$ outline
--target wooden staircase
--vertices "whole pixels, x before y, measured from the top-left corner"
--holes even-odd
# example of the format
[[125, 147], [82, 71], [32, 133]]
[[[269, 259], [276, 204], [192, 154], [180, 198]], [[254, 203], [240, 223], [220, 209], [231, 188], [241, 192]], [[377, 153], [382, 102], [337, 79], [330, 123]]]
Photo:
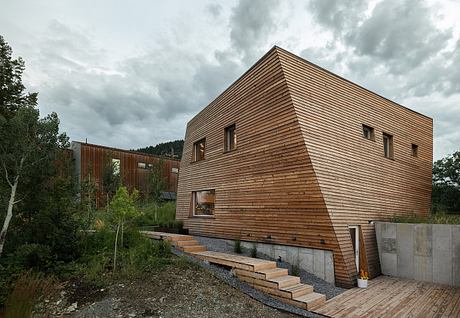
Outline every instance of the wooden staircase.
[[173, 246], [182, 251], [209, 262], [230, 267], [238, 278], [253, 287], [281, 301], [303, 309], [310, 310], [324, 303], [326, 299], [325, 295], [317, 293], [313, 291], [313, 286], [301, 283], [299, 277], [289, 275], [287, 269], [282, 268], [278, 268], [276, 262], [236, 255], [209, 251], [196, 240], [192, 236], [158, 232], [142, 232], [148, 237], [155, 239], [166, 240], [170, 242]]

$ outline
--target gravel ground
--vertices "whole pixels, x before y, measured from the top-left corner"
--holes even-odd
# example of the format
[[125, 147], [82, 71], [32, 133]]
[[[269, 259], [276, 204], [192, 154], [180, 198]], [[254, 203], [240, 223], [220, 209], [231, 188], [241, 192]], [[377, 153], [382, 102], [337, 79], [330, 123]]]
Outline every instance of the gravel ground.
[[[219, 268], [209, 271], [197, 266], [198, 261], [188, 262], [183, 258], [176, 258], [173, 263], [139, 279], [122, 280], [106, 288], [90, 290], [85, 286], [72, 283], [67, 284], [55, 299], [46, 300], [33, 317], [65, 317], [82, 318], [97, 317], [101, 318], [134, 317], [194, 318], [203, 317], [254, 317], [295, 318], [296, 316], [290, 313], [269, 307], [243, 293], [239, 290], [230, 286], [225, 279], [219, 278], [217, 273], [224, 270]], [[224, 271], [230, 281], [231, 277], [228, 271]], [[202, 263], [206, 267], [216, 267]]]
[[[312, 274], [300, 269], [299, 274], [302, 283], [308, 284], [314, 286], [314, 291], [326, 295], [327, 300], [328, 299], [332, 298], [347, 290], [342, 288], [336, 287], [335, 285], [325, 281]], [[226, 241], [227, 240], [198, 236], [193, 236], [197, 240], [210, 251], [223, 252], [223, 253], [236, 254], [233, 249], [233, 245]], [[265, 255], [259, 253], [258, 258], [263, 259], [277, 261], [278, 267], [283, 268], [287, 268], [291, 274], [292, 268], [291, 264], [272, 259]], [[242, 248], [243, 254], [241, 255], [250, 256], [250, 250]]]

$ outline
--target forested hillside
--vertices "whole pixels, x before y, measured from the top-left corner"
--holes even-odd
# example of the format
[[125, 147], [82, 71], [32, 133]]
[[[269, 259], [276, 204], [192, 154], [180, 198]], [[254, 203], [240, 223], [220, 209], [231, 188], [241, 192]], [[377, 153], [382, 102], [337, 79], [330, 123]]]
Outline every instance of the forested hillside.
[[184, 142], [184, 140], [174, 140], [176, 141], [171, 141], [163, 143], [160, 143], [154, 146], [150, 146], [142, 148], [137, 149], [134, 151], [150, 154], [165, 156], [181, 159]]

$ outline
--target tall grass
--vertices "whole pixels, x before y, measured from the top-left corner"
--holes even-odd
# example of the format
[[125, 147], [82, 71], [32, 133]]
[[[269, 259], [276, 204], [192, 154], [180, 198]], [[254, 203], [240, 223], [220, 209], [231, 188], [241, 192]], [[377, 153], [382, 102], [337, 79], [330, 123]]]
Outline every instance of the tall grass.
[[398, 223], [413, 223], [436, 224], [460, 224], [460, 214], [455, 214], [435, 213], [437, 214], [432, 214], [426, 217], [422, 217], [414, 215], [402, 216], [394, 216], [391, 220], [391, 222]]
[[19, 277], [12, 292], [7, 299], [5, 311], [5, 318], [17, 318], [32, 317], [32, 313], [34, 308], [37, 303], [47, 297], [51, 296], [59, 287], [56, 281], [52, 278], [46, 277], [42, 274], [38, 274], [28, 270]]
[[144, 205], [140, 207], [142, 214], [140, 217], [136, 218], [135, 223], [139, 226], [146, 226], [168, 224], [175, 222], [176, 212], [176, 203], [171, 201], [160, 204], [155, 203], [151, 202]]

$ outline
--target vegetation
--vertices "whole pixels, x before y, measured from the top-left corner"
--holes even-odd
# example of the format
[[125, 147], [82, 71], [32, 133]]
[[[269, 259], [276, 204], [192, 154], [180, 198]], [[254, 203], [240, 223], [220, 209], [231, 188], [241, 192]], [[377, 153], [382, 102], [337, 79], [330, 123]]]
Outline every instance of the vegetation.
[[437, 213], [426, 217], [422, 217], [414, 215], [406, 216], [396, 216], [391, 219], [391, 222], [398, 223], [415, 223], [438, 224], [460, 224], [460, 214], [453, 214]]
[[176, 141], [172, 141], [158, 144], [155, 146], [150, 146], [142, 148], [137, 149], [136, 151], [148, 154], [150, 154], [181, 159], [183, 150], [184, 140], [174, 140]]
[[257, 249], [256, 244], [253, 244], [253, 248], [252, 246], [250, 253], [251, 251], [251, 257], [256, 258], [257, 258]]
[[234, 243], [234, 252], [240, 254], [242, 253], [242, 249], [241, 242], [240, 240], [235, 240]]
[[298, 264], [296, 265], [292, 265], [291, 268], [291, 275], [294, 276], [300, 276], [300, 268]]
[[432, 209], [434, 213], [443, 212], [460, 214], [460, 151], [455, 152], [455, 153], [435, 162], [433, 165], [433, 178], [432, 201]]

